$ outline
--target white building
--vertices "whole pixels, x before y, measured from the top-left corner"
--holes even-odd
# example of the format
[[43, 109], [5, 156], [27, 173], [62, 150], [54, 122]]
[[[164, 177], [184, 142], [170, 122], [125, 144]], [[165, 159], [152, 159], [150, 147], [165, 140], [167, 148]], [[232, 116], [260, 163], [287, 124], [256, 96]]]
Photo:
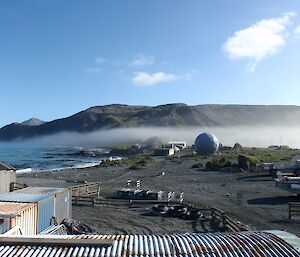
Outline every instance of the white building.
[[154, 151], [154, 155], [159, 156], [170, 156], [175, 154], [175, 149], [173, 148], [158, 148], [160, 149], [155, 149]]
[[5, 164], [0, 162], [0, 194], [2, 194], [10, 192], [10, 187], [11, 183], [15, 183], [16, 181], [16, 169], [11, 166]]
[[180, 149], [185, 149], [187, 147], [187, 143], [185, 141], [181, 141], [175, 142], [177, 141], [172, 141], [168, 143], [174, 146], [173, 147], [173, 148], [178, 147]]

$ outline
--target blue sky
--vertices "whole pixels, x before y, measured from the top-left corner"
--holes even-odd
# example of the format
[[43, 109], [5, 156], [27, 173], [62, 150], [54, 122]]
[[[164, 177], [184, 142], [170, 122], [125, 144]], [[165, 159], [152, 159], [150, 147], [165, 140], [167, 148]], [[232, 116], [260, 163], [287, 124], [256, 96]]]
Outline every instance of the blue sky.
[[0, 82], [2, 98], [0, 113], [0, 126], [16, 121], [20, 122], [31, 117], [36, 117], [46, 121], [67, 116], [92, 106], [118, 103], [140, 105], [155, 105], [167, 103], [182, 102], [193, 105], [209, 103], [222, 104], [287, 104], [300, 105], [300, 0], [242, 0], [211, 1], [187, 0], [88, 0], [0, 0]]

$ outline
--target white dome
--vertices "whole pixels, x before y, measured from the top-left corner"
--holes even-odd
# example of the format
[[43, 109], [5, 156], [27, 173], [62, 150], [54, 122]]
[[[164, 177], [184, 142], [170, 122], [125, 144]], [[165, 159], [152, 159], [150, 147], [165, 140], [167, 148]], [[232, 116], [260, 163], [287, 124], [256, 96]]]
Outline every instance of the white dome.
[[219, 146], [219, 142], [216, 136], [210, 133], [202, 133], [197, 137], [195, 141], [194, 146], [195, 149], [198, 154], [204, 154], [202, 155], [212, 154], [218, 151]]

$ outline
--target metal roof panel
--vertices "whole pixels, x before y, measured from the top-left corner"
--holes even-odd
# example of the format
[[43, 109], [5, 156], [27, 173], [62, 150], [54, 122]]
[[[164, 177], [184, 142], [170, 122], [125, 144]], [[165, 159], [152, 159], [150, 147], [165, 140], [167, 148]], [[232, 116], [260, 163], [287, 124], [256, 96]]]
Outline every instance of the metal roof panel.
[[39, 187], [27, 187], [17, 191], [21, 193], [36, 194], [46, 194], [55, 195], [55, 194], [64, 192], [68, 190], [69, 189], [61, 188], [57, 188]]
[[0, 202], [15, 202], [32, 203], [41, 201], [49, 197], [51, 197], [50, 195], [40, 194], [34, 194], [20, 193], [16, 191], [14, 192], [9, 193], [1, 195], [0, 196]]
[[[94, 257], [98, 256], [113, 257], [128, 257], [132, 256], [137, 257], [196, 257], [200, 256], [205, 257], [217, 256], [228, 257], [248, 257], [252, 256], [267, 257], [300, 257], [300, 253], [288, 243], [273, 233], [265, 232], [242, 232], [238, 233], [221, 233], [199, 234], [150, 235], [79, 235], [81, 236], [71, 235], [58, 236], [50, 235], [39, 235], [34, 238], [56, 238], [61, 239], [59, 246], [52, 245], [48, 247], [46, 243], [38, 244], [36, 243], [28, 245], [20, 244], [19, 245], [5, 244], [0, 235], [0, 257], [5, 256], [24, 256], [28, 257], [39, 256], [54, 256], [58, 257], [67, 256], [83, 256]], [[63, 245], [63, 239], [83, 239], [93, 240], [112, 239], [114, 241], [112, 246], [89, 246], [87, 241], [87, 246], [80, 246], [69, 244]]]
[[35, 205], [32, 203], [23, 203], [5, 202], [0, 202], [0, 217], [2, 217], [6, 215], [17, 215], [24, 210], [25, 210]]

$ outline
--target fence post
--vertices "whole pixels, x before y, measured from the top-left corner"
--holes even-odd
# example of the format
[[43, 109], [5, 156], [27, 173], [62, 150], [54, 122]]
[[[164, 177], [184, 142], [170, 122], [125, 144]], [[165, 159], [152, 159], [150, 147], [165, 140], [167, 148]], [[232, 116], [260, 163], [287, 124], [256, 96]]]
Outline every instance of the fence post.
[[180, 194], [180, 202], [181, 204], [184, 200], [184, 195], [183, 190]]
[[136, 186], [138, 189], [141, 185], [141, 182], [142, 181], [138, 180], [136, 182]]
[[224, 230], [226, 230], [226, 214], [224, 213], [221, 214], [222, 220], [222, 225]]
[[211, 218], [213, 221], [215, 217], [214, 216], [214, 210], [215, 209], [211, 208]]
[[98, 191], [97, 196], [99, 199], [100, 193], [100, 184], [98, 187]]

